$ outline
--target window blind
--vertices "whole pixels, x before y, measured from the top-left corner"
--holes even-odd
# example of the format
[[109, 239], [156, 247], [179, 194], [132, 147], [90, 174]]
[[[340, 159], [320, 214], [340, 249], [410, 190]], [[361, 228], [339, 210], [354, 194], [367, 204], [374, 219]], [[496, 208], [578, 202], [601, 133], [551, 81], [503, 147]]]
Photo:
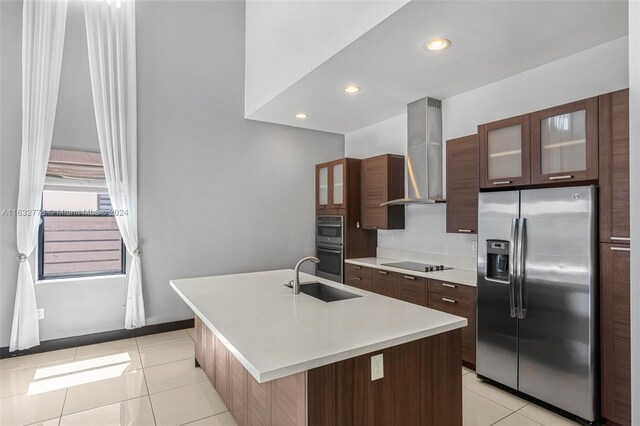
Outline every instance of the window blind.
[[57, 149], [51, 149], [49, 161], [46, 173], [44, 190], [60, 191], [107, 193], [107, 188], [100, 153]]

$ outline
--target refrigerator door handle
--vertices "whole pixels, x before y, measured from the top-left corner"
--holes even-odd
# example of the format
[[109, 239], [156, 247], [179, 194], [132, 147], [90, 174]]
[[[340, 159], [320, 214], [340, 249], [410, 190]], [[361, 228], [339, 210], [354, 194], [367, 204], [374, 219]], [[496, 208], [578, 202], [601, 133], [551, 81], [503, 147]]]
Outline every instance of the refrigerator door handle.
[[512, 218], [509, 248], [509, 292], [510, 314], [511, 318], [516, 318], [517, 315], [515, 287], [517, 278], [516, 265], [516, 245], [518, 225], [518, 218]]
[[524, 251], [525, 227], [525, 218], [520, 218], [518, 224], [516, 248], [516, 271], [517, 293], [517, 317], [523, 320], [526, 316], [526, 309], [524, 305], [524, 299], [523, 295], [524, 291], [524, 286], [525, 278], [524, 280], [525, 255]]

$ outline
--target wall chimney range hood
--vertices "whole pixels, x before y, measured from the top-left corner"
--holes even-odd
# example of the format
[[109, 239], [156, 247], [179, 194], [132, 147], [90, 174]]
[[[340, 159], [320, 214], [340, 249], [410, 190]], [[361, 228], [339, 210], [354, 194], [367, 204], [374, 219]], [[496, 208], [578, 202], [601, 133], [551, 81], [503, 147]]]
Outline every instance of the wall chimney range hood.
[[423, 98], [407, 105], [408, 130], [407, 151], [405, 162], [405, 170], [407, 178], [407, 193], [405, 198], [393, 200], [380, 204], [382, 206], [444, 203], [442, 181], [443, 177], [442, 168], [442, 112], [440, 100], [429, 98]]

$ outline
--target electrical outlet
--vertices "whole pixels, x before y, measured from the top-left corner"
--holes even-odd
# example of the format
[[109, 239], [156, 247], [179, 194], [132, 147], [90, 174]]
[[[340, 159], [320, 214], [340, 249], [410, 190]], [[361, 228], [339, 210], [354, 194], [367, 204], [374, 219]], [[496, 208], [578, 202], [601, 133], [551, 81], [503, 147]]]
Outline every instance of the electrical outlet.
[[384, 377], [383, 354], [379, 354], [371, 357], [371, 379], [372, 381], [380, 379]]
[[40, 320], [44, 319], [44, 308], [39, 308], [41, 309], [37, 309], [37, 316], [38, 320]]
[[473, 252], [477, 252], [477, 242], [472, 242], [472, 247], [471, 247]]
[[392, 244], [393, 244], [394, 240], [394, 236], [392, 235], [390, 235], [389, 238], [389, 243]]

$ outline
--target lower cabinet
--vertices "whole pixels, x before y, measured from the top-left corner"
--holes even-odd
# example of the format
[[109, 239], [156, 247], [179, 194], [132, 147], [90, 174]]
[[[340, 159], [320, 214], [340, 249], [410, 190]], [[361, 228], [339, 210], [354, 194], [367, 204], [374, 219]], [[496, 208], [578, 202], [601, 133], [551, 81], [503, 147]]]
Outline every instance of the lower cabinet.
[[372, 291], [372, 283], [373, 269], [364, 267], [357, 265], [349, 264], [345, 264], [345, 284], [364, 290], [368, 291]]
[[600, 305], [601, 347], [600, 351], [601, 361], [601, 408], [602, 416], [608, 420], [608, 424], [631, 426], [631, 370], [630, 325], [630, 249], [629, 245], [601, 243], [600, 248]]
[[379, 294], [390, 297], [394, 298], [398, 298], [398, 274], [394, 272], [390, 272], [385, 270], [375, 270], [373, 277], [373, 286], [372, 291]]
[[476, 350], [476, 288], [468, 286], [437, 280], [357, 265], [346, 263], [345, 284], [361, 289], [452, 314], [466, 318], [468, 322], [468, 326], [462, 329], [462, 363], [469, 367], [475, 368]]
[[411, 275], [399, 274], [398, 279], [398, 299], [423, 306], [427, 306], [427, 278], [412, 276]]
[[476, 289], [472, 287], [435, 280], [429, 279], [428, 307], [455, 315], [464, 317], [468, 320], [468, 325], [462, 329], [462, 357], [463, 361], [466, 365], [475, 367], [476, 351]]

